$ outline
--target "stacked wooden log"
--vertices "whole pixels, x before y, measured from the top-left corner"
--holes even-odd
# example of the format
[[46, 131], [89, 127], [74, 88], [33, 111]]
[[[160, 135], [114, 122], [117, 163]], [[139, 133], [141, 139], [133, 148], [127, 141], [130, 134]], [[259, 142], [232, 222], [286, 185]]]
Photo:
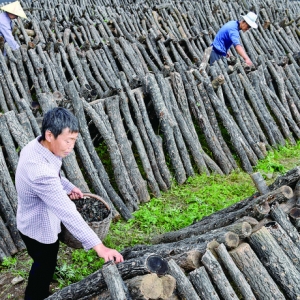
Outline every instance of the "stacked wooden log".
[[[252, 178], [258, 190], [254, 195], [218, 212], [211, 215], [192, 225], [181, 230], [158, 236], [153, 239], [153, 245], [138, 245], [122, 250], [125, 262], [117, 265], [109, 264], [109, 271], [107, 266], [79, 282], [71, 285], [52, 295], [48, 299], [120, 299], [114, 296], [117, 291], [122, 295], [121, 299], [297, 299], [300, 295], [300, 290], [296, 282], [300, 277], [300, 236], [298, 232], [299, 227], [300, 209], [299, 191], [300, 187], [300, 168], [298, 167], [278, 178], [270, 187], [266, 185], [260, 173], [253, 173]], [[159, 260], [154, 264], [160, 267], [160, 272], [148, 270], [144, 274], [140, 273], [140, 260], [149, 257]], [[123, 273], [123, 263], [128, 269], [126, 274]]]
[[[5, 43], [6, 58], [0, 52], [0, 108], [1, 168], [0, 191], [5, 199], [0, 204], [0, 215], [17, 249], [24, 248], [15, 228], [15, 218], [17, 198], [13, 181], [18, 159], [18, 152], [32, 139], [40, 134], [39, 125], [45, 111], [54, 106], [67, 107], [75, 113], [80, 123], [80, 135], [74, 152], [63, 161], [63, 174], [84, 192], [92, 190], [104, 198], [111, 205], [114, 218], [132, 219], [132, 212], [138, 209], [140, 203], [149, 201], [151, 195], [159, 197], [161, 192], [169, 189], [174, 178], [180, 185], [196, 172], [228, 174], [239, 166], [251, 174], [257, 161], [266, 156], [266, 151], [288, 142], [294, 144], [300, 135], [299, 125], [300, 120], [299, 59], [300, 50], [298, 20], [300, 5], [295, 1], [254, 0], [246, 2], [208, 1], [177, 1], [73, 0], [35, 1], [23, 0], [22, 4], [29, 19], [16, 21], [15, 38], [22, 46], [13, 52]], [[248, 10], [257, 11], [259, 28], [241, 34], [241, 40], [255, 66], [251, 68], [245, 67], [233, 48], [228, 71], [221, 63], [209, 66], [201, 61], [217, 31], [227, 20], [240, 18]], [[95, 149], [100, 144], [107, 147], [113, 174], [108, 174], [107, 169]]]

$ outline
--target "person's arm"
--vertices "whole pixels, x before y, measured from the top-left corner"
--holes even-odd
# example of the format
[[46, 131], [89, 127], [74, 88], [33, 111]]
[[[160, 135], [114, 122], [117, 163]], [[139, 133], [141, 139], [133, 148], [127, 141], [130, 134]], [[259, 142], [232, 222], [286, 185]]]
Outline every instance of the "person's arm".
[[64, 189], [70, 198], [70, 199], [74, 200], [81, 199], [83, 196], [83, 194], [80, 189], [76, 187], [66, 178], [62, 176], [61, 177], [61, 182]]
[[248, 66], [252, 66], [253, 64], [252, 62], [246, 53], [244, 49], [241, 45], [236, 45], [235, 48], [237, 52], [245, 61], [245, 62]]
[[19, 48], [20, 46], [15, 40], [12, 34], [12, 32], [11, 28], [9, 24], [3, 23], [5, 24], [1, 24], [1, 32], [5, 40], [12, 49], [13, 50], [15, 50]]

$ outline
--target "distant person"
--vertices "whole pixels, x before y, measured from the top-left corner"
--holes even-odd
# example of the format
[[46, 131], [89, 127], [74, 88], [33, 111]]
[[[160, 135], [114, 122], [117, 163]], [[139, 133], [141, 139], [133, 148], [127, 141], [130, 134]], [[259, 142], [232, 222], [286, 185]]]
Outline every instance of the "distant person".
[[84, 220], [71, 199], [75, 200], [83, 197], [82, 192], [64, 177], [59, 176], [63, 158], [70, 154], [73, 149], [78, 136], [79, 126], [76, 118], [69, 110], [62, 108], [55, 108], [48, 111], [44, 116], [42, 124], [41, 135], [26, 145], [21, 151], [15, 178], [15, 182], [18, 196], [17, 227], [26, 246], [28, 253], [34, 261], [31, 268], [25, 293], [25, 300], [41, 300], [49, 297], [49, 286], [56, 268], [59, 245], [58, 235], [61, 231], [61, 222], [82, 244], [85, 249], [94, 249], [99, 257], [103, 257], [105, 261], [113, 260], [118, 263], [123, 261], [123, 257], [118, 251], [106, 247], [95, 233]]
[[257, 28], [258, 26], [256, 22], [257, 18], [256, 14], [249, 11], [247, 15], [242, 16], [243, 19], [239, 21], [230, 21], [223, 25], [216, 35], [214, 40], [212, 44], [212, 50], [210, 58], [210, 66], [217, 60], [221, 59], [227, 67], [227, 62], [226, 57], [228, 56], [228, 52], [229, 48], [233, 45], [239, 55], [243, 58], [245, 62], [248, 66], [252, 66], [253, 64], [252, 62], [241, 45], [240, 40], [240, 36], [239, 31], [241, 30], [244, 32], [251, 28]]
[[0, 36], [2, 36], [4, 40], [4, 42], [7, 42], [10, 47], [14, 50], [18, 49], [20, 46], [16, 41], [13, 36], [12, 32], [13, 28], [13, 24], [12, 20], [17, 18], [20, 17], [27, 19], [26, 15], [24, 11], [21, 6], [19, 1], [15, 1], [15, 2], [9, 4], [2, 7], [0, 7], [0, 9], [5, 11], [0, 14]]

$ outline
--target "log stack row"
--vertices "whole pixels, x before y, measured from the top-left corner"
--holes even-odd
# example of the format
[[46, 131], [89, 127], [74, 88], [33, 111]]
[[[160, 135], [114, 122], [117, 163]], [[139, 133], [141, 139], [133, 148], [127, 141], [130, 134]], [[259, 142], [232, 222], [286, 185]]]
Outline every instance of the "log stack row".
[[[278, 178], [270, 187], [266, 185], [260, 173], [253, 173], [252, 178], [258, 190], [254, 195], [232, 206], [215, 213], [192, 225], [181, 230], [155, 237], [152, 241], [154, 245], [138, 245], [122, 250], [126, 262], [116, 265], [110, 263], [81, 281], [73, 284], [53, 294], [48, 299], [187, 299], [262, 299], [297, 299], [300, 295], [300, 289], [297, 283], [300, 277], [300, 236], [298, 232], [300, 225], [299, 219], [300, 215], [300, 168], [298, 167]], [[139, 269], [143, 260], [143, 266], [155, 265], [159, 269], [152, 270], [143, 268], [144, 273]], [[149, 258], [153, 263], [146, 263]], [[129, 269], [124, 273], [124, 266]]]
[[[170, 189], [173, 177], [180, 185], [196, 172], [228, 174], [240, 164], [245, 171], [251, 173], [258, 160], [265, 157], [267, 150], [289, 143], [294, 144], [300, 135], [299, 124], [300, 119], [299, 60], [300, 49], [298, 23], [299, 4], [295, 1], [250, 1], [246, 2], [208, 1], [126, 1], [82, 0], [46, 1], [21, 1], [29, 20], [17, 20], [15, 38], [22, 46], [13, 52], [5, 43], [6, 57], [0, 52], [0, 137], [2, 146], [0, 150], [0, 194], [1, 198], [0, 213], [3, 225], [9, 231], [1, 237], [5, 241], [8, 232], [15, 248], [5, 254], [12, 254], [24, 247], [15, 227], [17, 197], [14, 185], [14, 176], [18, 161], [18, 152], [32, 139], [40, 134], [40, 122], [47, 109], [57, 106], [67, 107], [73, 111], [80, 123], [80, 133], [74, 152], [63, 161], [63, 175], [85, 192], [93, 191], [104, 198], [112, 206], [114, 218], [130, 219], [140, 203], [149, 201], [151, 195], [159, 197], [161, 192]], [[245, 68], [232, 48], [229, 70], [217, 63], [210, 67], [202, 60], [217, 31], [227, 20], [240, 18], [248, 9], [259, 13], [259, 29], [240, 34], [241, 40], [256, 68]], [[96, 150], [99, 144], [107, 146], [113, 176], [109, 174]]]

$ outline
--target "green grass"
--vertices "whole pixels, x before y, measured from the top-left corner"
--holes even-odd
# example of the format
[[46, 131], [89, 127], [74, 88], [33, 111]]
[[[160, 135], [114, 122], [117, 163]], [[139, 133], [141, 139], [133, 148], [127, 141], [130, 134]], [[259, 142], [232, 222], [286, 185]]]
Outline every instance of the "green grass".
[[[185, 227], [218, 210], [222, 209], [248, 197], [255, 192], [255, 187], [249, 175], [241, 170], [238, 170], [227, 176], [213, 175], [197, 175], [188, 179], [184, 185], [179, 186], [174, 183], [171, 190], [162, 194], [161, 199], [154, 198], [147, 203], [141, 204], [139, 210], [133, 213], [134, 218], [126, 222], [123, 220], [111, 224], [110, 231], [104, 242], [106, 246], [121, 250], [126, 247], [132, 246], [136, 244], [147, 244], [153, 236]], [[60, 250], [58, 262], [58, 268], [55, 276], [60, 288], [80, 280], [99, 269], [103, 265], [103, 260], [98, 258], [93, 250], [88, 251], [80, 250], [72, 250], [64, 245]], [[253, 171], [258, 171], [265, 177], [268, 184], [274, 181], [276, 176], [282, 174], [298, 165], [300, 157], [300, 142], [295, 146], [280, 147], [277, 151], [270, 151], [265, 159], [260, 161]], [[0, 268], [0, 274], [6, 272], [14, 272], [18, 275], [20, 271], [26, 277], [24, 273], [24, 266], [26, 266], [25, 271], [29, 270], [30, 262], [29, 257], [25, 258], [25, 262], [18, 259], [27, 252], [18, 254], [14, 258], [6, 259]], [[98, 151], [103, 157], [105, 147], [99, 147]]]

